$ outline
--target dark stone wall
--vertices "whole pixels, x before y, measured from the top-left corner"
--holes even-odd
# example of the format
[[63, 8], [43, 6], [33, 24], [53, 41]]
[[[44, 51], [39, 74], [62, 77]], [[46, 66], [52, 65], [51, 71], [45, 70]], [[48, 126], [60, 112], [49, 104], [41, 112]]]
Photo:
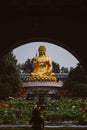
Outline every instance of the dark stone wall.
[[84, 67], [87, 72], [87, 54], [86, 56], [87, 48], [86, 46], [87, 42], [87, 1], [85, 0], [54, 0], [56, 1], [49, 0], [43, 1], [43, 2], [39, 0], [11, 0], [5, 1], [7, 0], [3, 0], [1, 1], [0, 2], [0, 49], [0, 56], [1, 56], [10, 50], [27, 42], [38, 41], [46, 41], [51, 42], [62, 47], [63, 47], [73, 54], [81, 63]]

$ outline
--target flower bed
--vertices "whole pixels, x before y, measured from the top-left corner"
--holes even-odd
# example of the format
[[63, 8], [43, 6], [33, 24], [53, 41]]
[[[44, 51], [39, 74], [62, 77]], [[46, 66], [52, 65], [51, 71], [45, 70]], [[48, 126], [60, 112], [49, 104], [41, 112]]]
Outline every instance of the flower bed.
[[[53, 100], [48, 98], [45, 103], [46, 105], [45, 109], [41, 110], [41, 114], [44, 116], [45, 124], [48, 125], [65, 125], [67, 124], [66, 122], [73, 124], [78, 125], [87, 125], [87, 99], [84, 100], [84, 101], [81, 99], [67, 99], [62, 98], [58, 100]], [[35, 105], [37, 105], [37, 100], [31, 101], [32, 100], [25, 101], [27, 100], [17, 99], [13, 99], [15, 100], [5, 101], [1, 101], [0, 104], [0, 125], [13, 124], [11, 125], [18, 124], [27, 125], [29, 124], [29, 120], [31, 117], [32, 111]], [[4, 106], [2, 104], [9, 104]]]

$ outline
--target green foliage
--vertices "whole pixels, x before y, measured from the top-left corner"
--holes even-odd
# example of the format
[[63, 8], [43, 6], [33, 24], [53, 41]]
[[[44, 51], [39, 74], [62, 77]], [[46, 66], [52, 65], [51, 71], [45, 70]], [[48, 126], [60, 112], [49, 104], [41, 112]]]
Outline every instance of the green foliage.
[[18, 65], [19, 69], [23, 71], [24, 73], [28, 73], [32, 72], [33, 69], [32, 66], [33, 59], [28, 59], [24, 62], [26, 63], [20, 64]]
[[61, 73], [68, 73], [69, 72], [68, 68], [62, 67], [61, 68]]
[[[49, 121], [51, 125], [57, 125], [61, 124], [65, 121], [71, 121], [75, 124], [79, 124], [83, 125], [83, 124], [87, 125], [87, 110], [82, 110], [80, 109], [82, 102], [82, 100], [80, 99], [73, 99], [69, 98], [69, 99], [62, 98], [58, 100], [48, 99], [47, 98], [46, 104], [47, 102], [47, 107], [43, 110], [40, 111], [43, 116], [45, 121]], [[29, 124], [29, 121], [31, 117], [33, 108], [37, 105], [37, 100], [31, 101], [33, 100], [29, 100], [25, 101], [27, 100], [17, 99], [13, 99], [15, 100], [6, 101], [2, 100], [0, 103], [0, 124], [27, 124], [25, 125]], [[87, 99], [85, 99], [84, 102], [85, 107], [87, 107]], [[9, 105], [7, 107], [3, 107], [2, 104], [5, 103]], [[17, 110], [19, 110], [20, 111], [19, 116], [17, 116]]]
[[60, 68], [59, 64], [54, 62], [55, 61], [52, 61], [53, 71], [55, 73], [59, 73], [60, 72]]
[[0, 97], [1, 99], [5, 99], [9, 97], [10, 96], [14, 96], [12, 95], [13, 93], [11, 87], [12, 86], [8, 83], [0, 83]]
[[75, 95], [77, 97], [86, 97], [87, 95], [87, 84], [83, 83], [85, 84], [81, 83], [77, 83], [79, 84], [75, 84], [74, 88], [74, 92], [76, 92]]
[[69, 76], [69, 78], [73, 80], [74, 81], [78, 81], [80, 83], [84, 83], [85, 81], [86, 74], [85, 71], [81, 65], [79, 64], [77, 67], [70, 71]]
[[22, 88], [22, 82], [20, 78], [20, 74], [17, 66], [17, 61], [15, 57], [12, 52], [7, 53], [9, 54], [4, 55], [0, 61], [0, 94], [1, 92], [0, 97], [2, 99], [7, 98], [7, 96], [14, 96], [14, 97], [18, 95], [20, 92]]
[[65, 90], [68, 90], [68, 96], [71, 97], [86, 97], [87, 91], [87, 76], [82, 66], [80, 65], [77, 66], [77, 67], [70, 71], [69, 76], [69, 78], [64, 82], [63, 87]]

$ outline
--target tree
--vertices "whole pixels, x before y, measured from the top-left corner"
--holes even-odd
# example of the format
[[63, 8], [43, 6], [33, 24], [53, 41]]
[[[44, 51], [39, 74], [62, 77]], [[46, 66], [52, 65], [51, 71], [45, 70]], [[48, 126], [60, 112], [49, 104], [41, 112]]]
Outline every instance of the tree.
[[69, 76], [69, 78], [75, 81], [77, 81], [81, 83], [85, 82], [85, 79], [86, 75], [85, 71], [82, 66], [83, 65], [78, 64], [77, 67], [70, 71]]
[[52, 61], [53, 71], [55, 73], [59, 73], [60, 72], [60, 68], [59, 64], [54, 62], [55, 61]]
[[32, 66], [33, 59], [28, 59], [24, 62], [26, 63], [20, 64], [18, 64], [19, 70], [23, 72], [24, 73], [31, 73], [33, 69]]
[[61, 68], [61, 73], [68, 73], [69, 72], [68, 68], [62, 67]]
[[85, 97], [87, 94], [86, 95], [87, 91], [87, 76], [84, 69], [83, 68], [79, 63], [77, 66], [77, 67], [70, 71], [68, 78], [64, 83], [63, 88], [68, 90], [68, 91], [71, 96], [80, 97]]
[[20, 92], [22, 88], [22, 82], [20, 78], [20, 75], [17, 64], [17, 61], [15, 57], [12, 52], [9, 52], [9, 53], [3, 56], [0, 61], [0, 98], [7, 98], [8, 96], [12, 96], [16, 97]]

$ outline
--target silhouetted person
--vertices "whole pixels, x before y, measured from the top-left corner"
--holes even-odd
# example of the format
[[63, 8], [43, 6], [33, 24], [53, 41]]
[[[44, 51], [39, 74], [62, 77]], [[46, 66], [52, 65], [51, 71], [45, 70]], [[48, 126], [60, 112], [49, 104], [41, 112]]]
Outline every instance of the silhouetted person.
[[42, 116], [41, 116], [39, 111], [38, 108], [35, 108], [32, 113], [32, 116], [30, 120], [30, 125], [32, 125], [33, 130], [43, 130], [44, 128], [44, 120]]

